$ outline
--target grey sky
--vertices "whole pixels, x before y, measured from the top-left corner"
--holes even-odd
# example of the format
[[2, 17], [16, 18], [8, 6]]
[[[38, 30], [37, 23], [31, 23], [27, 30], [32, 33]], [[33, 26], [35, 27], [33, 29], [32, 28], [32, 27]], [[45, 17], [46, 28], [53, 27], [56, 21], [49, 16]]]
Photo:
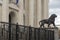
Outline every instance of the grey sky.
[[50, 0], [49, 3], [49, 8], [60, 8], [60, 0]]

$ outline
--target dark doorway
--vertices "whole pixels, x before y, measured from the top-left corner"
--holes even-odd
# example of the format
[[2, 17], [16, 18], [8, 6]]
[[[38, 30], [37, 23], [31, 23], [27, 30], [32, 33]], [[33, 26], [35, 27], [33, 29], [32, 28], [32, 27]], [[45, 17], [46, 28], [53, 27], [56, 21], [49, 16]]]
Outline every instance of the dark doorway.
[[11, 23], [11, 15], [9, 15], [9, 23]]
[[15, 23], [16, 22], [16, 18], [15, 11], [14, 13], [13, 11], [9, 13], [9, 23]]

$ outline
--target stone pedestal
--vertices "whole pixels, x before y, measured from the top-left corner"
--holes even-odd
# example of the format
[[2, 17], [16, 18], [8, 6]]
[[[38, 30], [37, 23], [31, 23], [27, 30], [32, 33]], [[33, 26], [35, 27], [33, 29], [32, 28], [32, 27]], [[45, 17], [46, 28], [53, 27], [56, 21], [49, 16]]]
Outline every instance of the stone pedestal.
[[56, 29], [58, 28], [54, 29], [54, 40], [59, 40], [58, 29]]

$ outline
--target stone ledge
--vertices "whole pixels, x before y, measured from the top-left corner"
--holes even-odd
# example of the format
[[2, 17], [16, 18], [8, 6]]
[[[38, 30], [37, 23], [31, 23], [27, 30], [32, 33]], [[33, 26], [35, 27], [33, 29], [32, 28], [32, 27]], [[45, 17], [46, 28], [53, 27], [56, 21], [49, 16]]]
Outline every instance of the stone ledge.
[[9, 7], [14, 9], [19, 10], [19, 9], [16, 4], [15, 6], [12, 2], [11, 4], [10, 2]]

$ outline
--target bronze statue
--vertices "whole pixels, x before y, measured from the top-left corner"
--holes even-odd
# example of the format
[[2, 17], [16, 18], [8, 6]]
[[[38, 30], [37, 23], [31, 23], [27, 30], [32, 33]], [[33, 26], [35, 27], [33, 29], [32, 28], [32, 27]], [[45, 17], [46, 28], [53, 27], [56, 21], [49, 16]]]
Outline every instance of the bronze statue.
[[[56, 14], [52, 14], [48, 19], [46, 19], [39, 21], [39, 24], [41, 28], [43, 26], [44, 28], [44, 24], [48, 24], [48, 28], [50, 25], [51, 24], [53, 24], [54, 27], [56, 27], [54, 21], [55, 23], [55, 18], [58, 16]], [[41, 23], [41, 24], [40, 25], [40, 23]]]

